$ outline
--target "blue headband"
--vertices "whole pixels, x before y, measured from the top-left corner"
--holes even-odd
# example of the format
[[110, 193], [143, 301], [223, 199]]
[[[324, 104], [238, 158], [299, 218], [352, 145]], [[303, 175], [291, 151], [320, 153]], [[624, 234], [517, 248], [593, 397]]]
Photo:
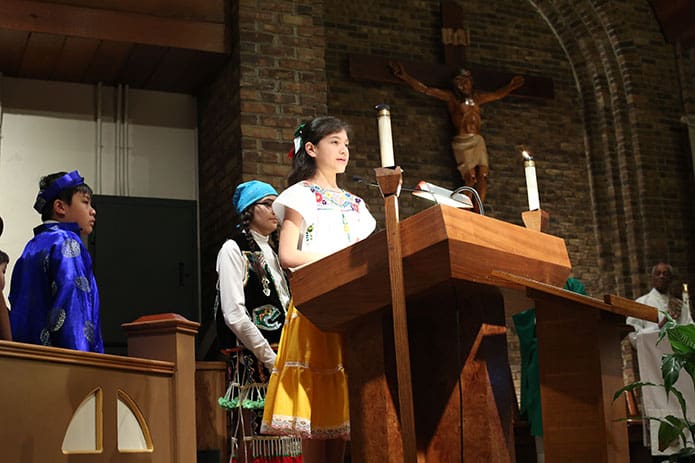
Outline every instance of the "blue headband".
[[232, 201], [237, 214], [241, 214], [244, 210], [264, 197], [272, 195], [277, 196], [278, 194], [276, 190], [269, 184], [257, 180], [253, 180], [239, 185], [234, 192]]
[[46, 189], [39, 191], [34, 207], [37, 212], [42, 213], [46, 204], [51, 202], [57, 198], [64, 189], [75, 187], [84, 183], [84, 179], [77, 170], [74, 170], [53, 181]]

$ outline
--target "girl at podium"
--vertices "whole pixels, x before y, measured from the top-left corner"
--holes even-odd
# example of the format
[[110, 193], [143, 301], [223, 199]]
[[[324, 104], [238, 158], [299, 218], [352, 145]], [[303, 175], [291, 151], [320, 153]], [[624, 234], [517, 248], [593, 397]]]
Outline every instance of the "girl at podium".
[[[338, 175], [345, 172], [349, 159], [349, 125], [333, 117], [318, 117], [299, 126], [295, 132], [294, 145], [290, 153], [294, 165], [288, 179], [289, 187], [276, 198], [273, 209], [281, 224], [279, 255], [282, 266], [286, 268], [297, 267], [333, 253], [369, 236], [375, 228], [375, 221], [362, 199], [338, 186]], [[305, 462], [323, 461], [342, 462], [346, 442], [350, 434], [347, 380], [342, 363], [341, 334], [321, 332], [290, 303], [275, 365], [269, 383], [261, 432], [271, 434], [297, 435], [302, 437], [303, 457]]]

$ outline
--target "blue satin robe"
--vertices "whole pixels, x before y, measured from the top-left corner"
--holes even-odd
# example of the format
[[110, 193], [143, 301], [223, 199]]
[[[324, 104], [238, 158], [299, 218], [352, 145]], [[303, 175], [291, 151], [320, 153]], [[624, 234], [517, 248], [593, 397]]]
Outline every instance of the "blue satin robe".
[[21, 257], [16, 263], [12, 274], [10, 296], [11, 309], [10, 316], [13, 340], [21, 342], [95, 352], [104, 352], [99, 315], [99, 295], [92, 267], [91, 257], [79, 236], [79, 229], [76, 223], [46, 223], [34, 228], [34, 238], [28, 242]]

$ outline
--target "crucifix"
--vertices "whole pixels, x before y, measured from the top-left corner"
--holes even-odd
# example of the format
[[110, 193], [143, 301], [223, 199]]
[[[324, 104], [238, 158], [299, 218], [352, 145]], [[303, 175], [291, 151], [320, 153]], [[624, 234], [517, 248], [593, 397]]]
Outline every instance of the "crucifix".
[[349, 69], [352, 78], [384, 82], [402, 82], [419, 92], [446, 102], [456, 133], [451, 144], [458, 168], [466, 186], [475, 187], [484, 203], [488, 171], [487, 149], [480, 131], [480, 105], [503, 98], [513, 92], [517, 96], [553, 98], [552, 80], [535, 76], [512, 76], [508, 73], [482, 70], [476, 70], [476, 78], [482, 82], [479, 89], [473, 90], [473, 78], [471, 72], [463, 68], [465, 61], [465, 48], [470, 42], [469, 35], [463, 27], [463, 11], [458, 4], [451, 2], [441, 2], [442, 24], [442, 39], [446, 63], [442, 65], [407, 62], [391, 62], [363, 55], [351, 55]]

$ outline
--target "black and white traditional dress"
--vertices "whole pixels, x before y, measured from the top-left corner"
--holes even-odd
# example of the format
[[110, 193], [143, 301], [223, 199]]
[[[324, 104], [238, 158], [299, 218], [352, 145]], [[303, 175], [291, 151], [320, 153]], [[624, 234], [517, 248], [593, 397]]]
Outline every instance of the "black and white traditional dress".
[[227, 355], [229, 388], [219, 404], [232, 411], [232, 425], [234, 456], [243, 461], [243, 454], [257, 462], [267, 457], [292, 457], [301, 453], [301, 442], [297, 439], [258, 436], [264, 404], [267, 382], [276, 357], [274, 346], [279, 342], [290, 299], [288, 284], [275, 251], [270, 244], [268, 237], [251, 230], [240, 232], [224, 243], [218, 254], [217, 262], [219, 302], [215, 310], [219, 346]]

